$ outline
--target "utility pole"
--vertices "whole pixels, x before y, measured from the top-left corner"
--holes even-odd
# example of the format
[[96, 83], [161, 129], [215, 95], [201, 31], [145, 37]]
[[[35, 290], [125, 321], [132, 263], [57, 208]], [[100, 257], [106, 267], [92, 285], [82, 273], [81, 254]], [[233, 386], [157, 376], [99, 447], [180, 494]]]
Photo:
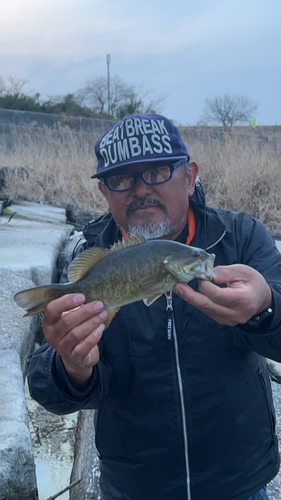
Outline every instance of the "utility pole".
[[108, 99], [108, 113], [110, 116], [110, 74], [109, 67], [111, 60], [111, 55], [109, 54], [108, 53], [106, 57], [107, 65], [107, 81]]

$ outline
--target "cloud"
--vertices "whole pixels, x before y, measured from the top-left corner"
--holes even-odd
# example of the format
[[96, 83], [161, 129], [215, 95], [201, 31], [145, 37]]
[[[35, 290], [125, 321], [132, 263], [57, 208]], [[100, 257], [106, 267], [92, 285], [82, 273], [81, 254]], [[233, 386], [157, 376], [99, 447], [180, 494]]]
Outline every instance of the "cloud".
[[[195, 2], [162, 0], [69, 0], [66, 5], [65, 0], [49, 0], [43, 3], [36, 0], [13, 0], [0, 6], [0, 69], [2, 76], [11, 75], [28, 79], [33, 90], [45, 95], [71, 92], [82, 86], [87, 78], [106, 74], [106, 53], [112, 54], [111, 75], [117, 74], [127, 82], [135, 85], [143, 83], [146, 89], [156, 89], [157, 94], [170, 94], [166, 106], [172, 105], [182, 116], [186, 115], [185, 106], [190, 117], [192, 108], [197, 107], [193, 116], [198, 116], [198, 111], [206, 97], [226, 92], [246, 94], [258, 101], [267, 93], [270, 84], [270, 95], [279, 94], [278, 82], [281, 78], [279, 61], [281, 6], [280, 0], [199, 0]], [[266, 94], [263, 102], [269, 102]]]
[[125, 56], [138, 55], [153, 55], [170, 54], [181, 50], [192, 51], [197, 54], [232, 45], [241, 45], [247, 41], [257, 38], [265, 17], [265, 4], [259, 2], [259, 10], [254, 0], [221, 1], [204, 1], [204, 8], [190, 11], [185, 7], [186, 0], [180, 0], [178, 9], [167, 0], [158, 1], [138, 0], [131, 1], [125, 0], [80, 0], [69, 0], [66, 7], [64, 0], [49, 0], [43, 3], [33, 0], [15, 0], [2, 9], [0, 23], [0, 35], [1, 45], [5, 47], [5, 53], [10, 56], [39, 57], [48, 57], [68, 61], [75, 61], [81, 58], [101, 56], [107, 52], [117, 52]]

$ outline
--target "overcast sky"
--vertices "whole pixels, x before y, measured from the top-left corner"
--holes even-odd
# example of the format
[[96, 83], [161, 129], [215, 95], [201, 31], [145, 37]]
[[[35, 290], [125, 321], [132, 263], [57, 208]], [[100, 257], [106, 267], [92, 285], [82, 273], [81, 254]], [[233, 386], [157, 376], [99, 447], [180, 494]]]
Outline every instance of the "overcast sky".
[[43, 2], [36, 0], [0, 0], [0, 74], [4, 77], [10, 75], [29, 80], [23, 89], [32, 94], [39, 92], [43, 98], [75, 91], [84, 85], [87, 79], [107, 74], [106, 54], [111, 53], [110, 74], [119, 76], [129, 84], [137, 85], [142, 84], [144, 89], [154, 91], [155, 96], [166, 96], [160, 112], [181, 124], [196, 125], [200, 119], [205, 99], [226, 94], [243, 95], [258, 103], [257, 125], [281, 124], [281, 0], [67, 0], [47, 0]]

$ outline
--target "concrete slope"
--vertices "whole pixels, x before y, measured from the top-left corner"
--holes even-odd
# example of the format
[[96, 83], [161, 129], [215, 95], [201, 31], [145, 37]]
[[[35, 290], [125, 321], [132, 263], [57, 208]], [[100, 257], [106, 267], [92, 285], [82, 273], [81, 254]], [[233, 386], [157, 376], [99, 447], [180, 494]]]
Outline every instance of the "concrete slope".
[[[16, 210], [12, 209], [12, 213], [17, 212], [11, 219], [11, 213], [0, 215], [0, 401], [1, 405], [0, 422], [0, 500], [32, 500], [38, 498], [34, 459], [29, 429], [28, 416], [24, 393], [24, 380], [27, 358], [33, 348], [38, 322], [38, 316], [31, 318], [23, 318], [23, 312], [14, 302], [13, 295], [23, 289], [49, 283], [56, 278], [56, 263], [59, 251], [68, 240], [73, 227], [62, 222], [67, 220], [60, 209], [54, 207], [46, 212], [46, 220], [51, 221], [50, 212], [54, 214], [53, 223], [44, 221], [44, 205], [36, 204], [28, 204], [28, 213], [19, 218], [20, 206]], [[40, 215], [41, 222], [37, 221]]]

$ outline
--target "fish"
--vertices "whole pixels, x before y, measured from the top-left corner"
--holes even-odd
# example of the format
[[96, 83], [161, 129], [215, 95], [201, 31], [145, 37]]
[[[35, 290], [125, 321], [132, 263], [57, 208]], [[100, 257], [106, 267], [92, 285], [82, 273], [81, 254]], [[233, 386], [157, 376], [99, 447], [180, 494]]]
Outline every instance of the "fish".
[[141, 236], [131, 236], [117, 243], [109, 249], [105, 249], [96, 247], [88, 249], [74, 259], [71, 263], [68, 270], [68, 283], [55, 283], [48, 285], [36, 287], [21, 291], [15, 294], [14, 299], [18, 306], [26, 310], [25, 316], [30, 316], [43, 312], [49, 302], [69, 293], [81, 293], [85, 295], [86, 303], [96, 300], [102, 301], [109, 314], [104, 327], [108, 327], [114, 317], [122, 306], [142, 300], [148, 307], [163, 294], [172, 290], [178, 282], [187, 283], [195, 278], [212, 281], [215, 255], [208, 253], [202, 249], [186, 245], [170, 240], [147, 240]]

